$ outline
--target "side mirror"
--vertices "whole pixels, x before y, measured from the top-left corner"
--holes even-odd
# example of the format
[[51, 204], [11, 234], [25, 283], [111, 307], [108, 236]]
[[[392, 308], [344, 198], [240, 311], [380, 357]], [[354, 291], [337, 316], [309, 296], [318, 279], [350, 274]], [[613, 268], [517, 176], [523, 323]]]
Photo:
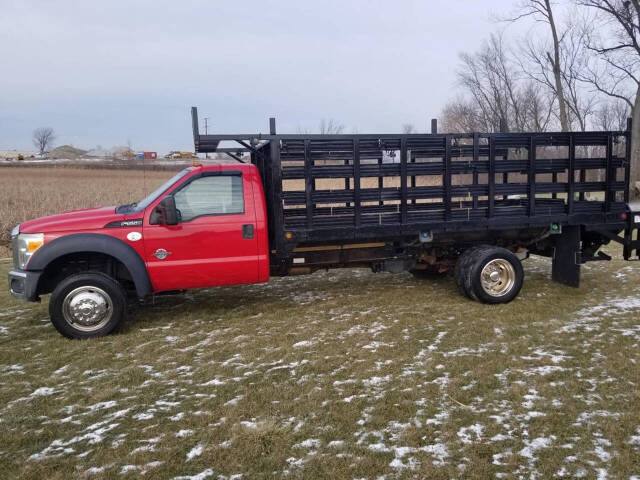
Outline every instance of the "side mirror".
[[150, 223], [164, 225], [178, 225], [178, 215], [174, 197], [170, 195], [164, 197], [161, 201], [155, 208]]

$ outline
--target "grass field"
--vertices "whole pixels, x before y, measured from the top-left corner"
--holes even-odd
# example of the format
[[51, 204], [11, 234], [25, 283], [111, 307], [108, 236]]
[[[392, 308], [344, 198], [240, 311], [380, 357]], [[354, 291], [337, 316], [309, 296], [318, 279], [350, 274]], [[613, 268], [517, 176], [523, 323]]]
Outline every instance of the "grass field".
[[[460, 297], [449, 277], [420, 282], [408, 275], [373, 274], [363, 270], [346, 270], [272, 280], [269, 284], [205, 290], [159, 298], [131, 312], [131, 320], [121, 334], [91, 341], [69, 341], [58, 335], [48, 321], [46, 305], [15, 302], [4, 289], [0, 290], [0, 466], [3, 478], [138, 478], [251, 478], [557, 478], [640, 479], [640, 321], [640, 270], [622, 261], [589, 264], [584, 270], [582, 287], [576, 290], [550, 283], [548, 260], [536, 258], [525, 261], [526, 284], [518, 300], [504, 306], [482, 306]], [[0, 263], [0, 276], [4, 276], [10, 265]]]

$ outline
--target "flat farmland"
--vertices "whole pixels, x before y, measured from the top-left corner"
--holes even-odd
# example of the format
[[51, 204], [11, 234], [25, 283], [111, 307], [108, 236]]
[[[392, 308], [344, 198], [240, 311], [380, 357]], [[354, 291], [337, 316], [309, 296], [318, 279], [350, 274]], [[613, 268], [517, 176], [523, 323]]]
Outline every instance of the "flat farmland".
[[70, 210], [107, 205], [114, 205], [138, 201], [161, 184], [173, 174], [168, 171], [147, 170], [125, 170], [97, 168], [50, 167], [0, 167], [0, 257], [8, 256], [8, 246], [11, 228], [22, 221]]
[[[86, 341], [71, 341], [59, 336], [48, 321], [47, 295], [41, 304], [16, 302], [3, 287], [0, 291], [0, 467], [3, 478], [54, 479], [81, 478], [244, 478], [420, 478], [439, 479], [462, 478], [577, 478], [640, 479], [640, 268], [621, 260], [614, 249], [613, 261], [586, 264], [580, 290], [550, 283], [550, 260], [537, 257], [525, 261], [525, 285], [519, 297], [509, 305], [483, 306], [461, 297], [450, 277], [417, 280], [407, 274], [374, 274], [366, 270], [335, 270], [302, 277], [275, 278], [266, 284], [200, 290], [155, 298], [131, 307], [126, 327], [117, 335]], [[129, 178], [126, 172], [75, 173], [71, 171], [50, 173], [64, 184], [69, 196], [54, 196], [30, 217], [69, 208], [133, 201], [141, 197], [141, 178]], [[25, 198], [35, 189], [31, 175], [14, 176], [21, 188], [6, 180], [1, 169], [2, 181]], [[147, 191], [163, 181], [170, 172], [147, 172]], [[6, 277], [10, 263], [0, 261], [0, 277]], [[102, 189], [113, 188], [108, 199]]]

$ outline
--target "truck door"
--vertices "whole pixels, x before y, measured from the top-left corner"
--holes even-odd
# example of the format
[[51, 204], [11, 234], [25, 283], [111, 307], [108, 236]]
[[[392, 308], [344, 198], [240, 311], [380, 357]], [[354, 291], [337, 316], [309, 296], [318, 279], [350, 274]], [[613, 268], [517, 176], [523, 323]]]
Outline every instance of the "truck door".
[[192, 177], [171, 193], [174, 197], [179, 216], [179, 223], [173, 226], [149, 224], [150, 211], [145, 216], [145, 225], [143, 231], [146, 262], [154, 291], [173, 290], [212, 286], [251, 283], [258, 282], [258, 245], [255, 233], [256, 213], [254, 208], [253, 195], [250, 182], [243, 181], [242, 171], [228, 170], [206, 171]]

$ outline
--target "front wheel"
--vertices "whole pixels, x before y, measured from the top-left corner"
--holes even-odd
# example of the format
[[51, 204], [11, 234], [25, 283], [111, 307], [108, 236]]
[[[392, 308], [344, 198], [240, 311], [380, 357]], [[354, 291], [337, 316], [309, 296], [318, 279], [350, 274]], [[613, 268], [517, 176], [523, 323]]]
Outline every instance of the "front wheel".
[[50, 320], [59, 333], [69, 338], [90, 338], [104, 336], [118, 329], [124, 322], [126, 314], [126, 295], [122, 287], [117, 281], [105, 274], [98, 272], [89, 272], [72, 275], [64, 279], [53, 291], [49, 304]]

